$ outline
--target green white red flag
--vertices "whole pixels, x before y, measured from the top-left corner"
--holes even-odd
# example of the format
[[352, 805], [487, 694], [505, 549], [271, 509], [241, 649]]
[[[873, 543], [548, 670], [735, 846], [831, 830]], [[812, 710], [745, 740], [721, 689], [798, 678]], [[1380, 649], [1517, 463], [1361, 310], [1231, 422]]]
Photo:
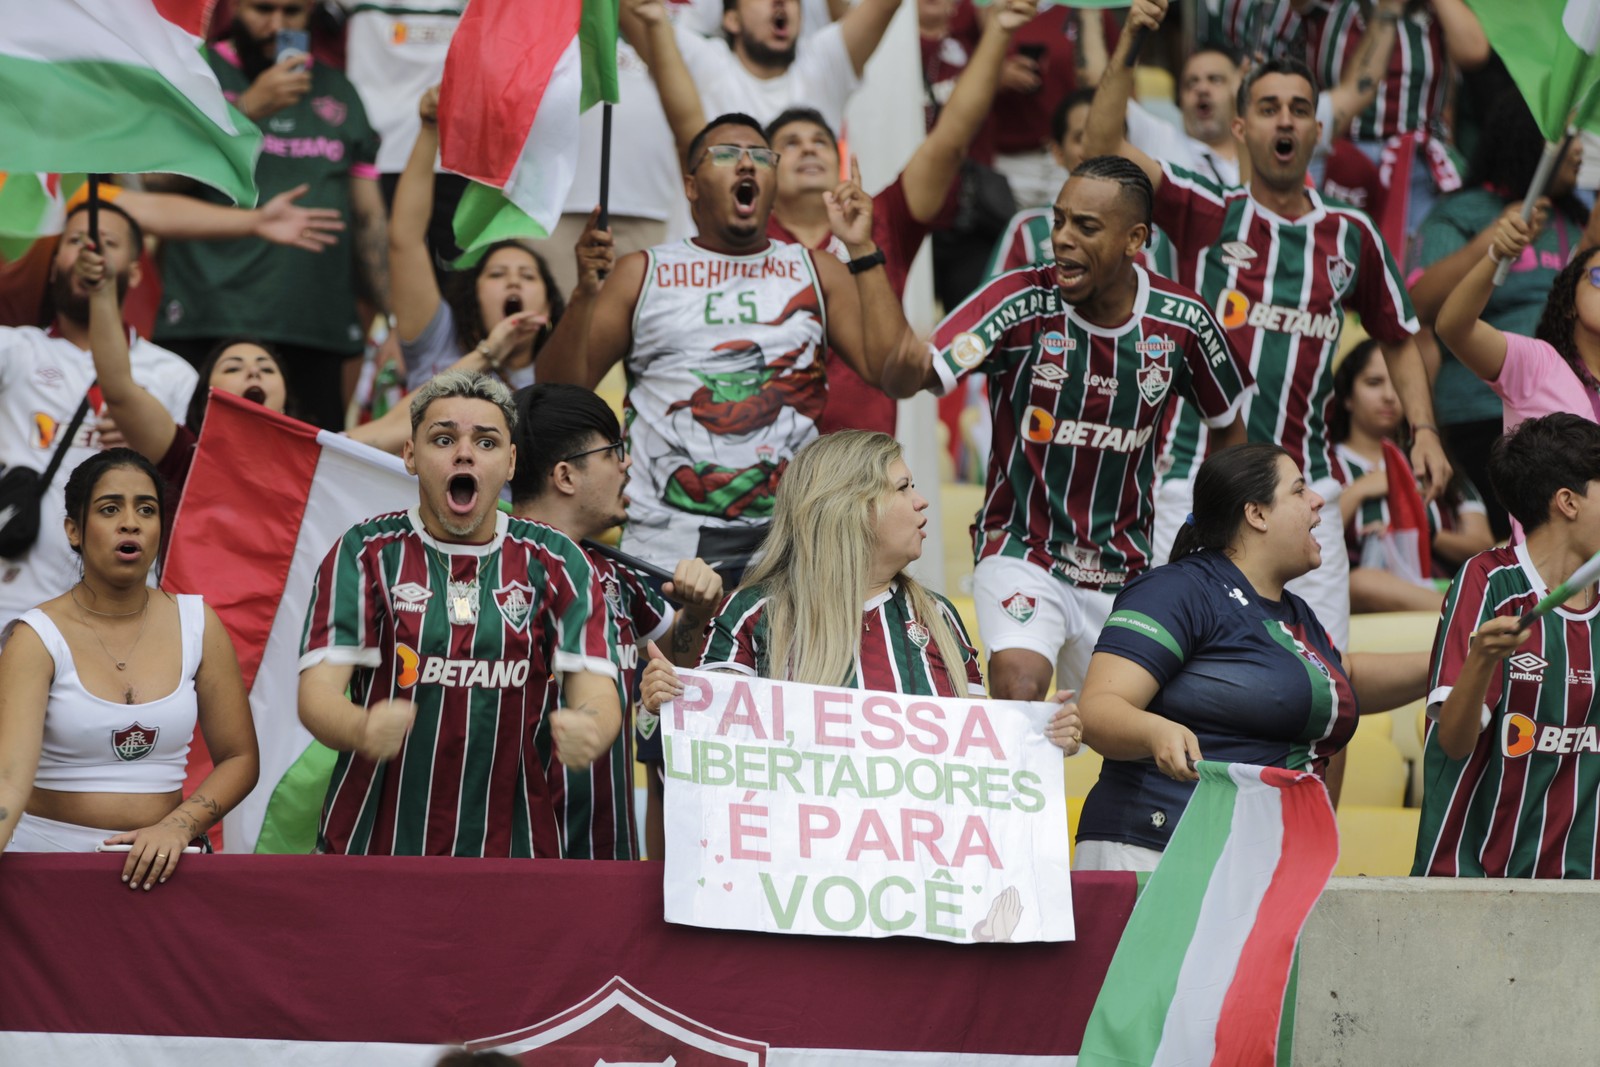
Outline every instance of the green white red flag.
[[257, 200], [254, 172], [261, 132], [228, 103], [201, 50], [205, 23], [215, 0], [0, 0], [0, 143], [0, 169], [10, 173], [164, 172], [183, 175], [215, 188], [242, 206], [253, 206]]
[[1089, 1019], [1077, 1067], [1160, 1067], [1166, 1065], [1268, 1067], [1287, 1060], [1290, 1050], [1279, 1038], [1296, 941], [1305, 921], [1338, 862], [1338, 829], [1325, 786], [1315, 775], [1274, 768], [1203, 761], [1198, 764], [1200, 783], [1130, 918]]
[[456, 218], [457, 241], [465, 251], [463, 262], [473, 261], [489, 243], [512, 237], [544, 237], [553, 231], [576, 172], [580, 113], [595, 103], [619, 101], [616, 64], [617, 0], [476, 0], [468, 7], [452, 39], [442, 80], [439, 112], [442, 166], [481, 184], [468, 189]]
[[1579, 128], [1600, 132], [1600, 62], [1595, 61], [1600, 45], [1600, 0], [1468, 0], [1468, 4], [1521, 92], [1547, 141], [1561, 142], [1570, 120]]

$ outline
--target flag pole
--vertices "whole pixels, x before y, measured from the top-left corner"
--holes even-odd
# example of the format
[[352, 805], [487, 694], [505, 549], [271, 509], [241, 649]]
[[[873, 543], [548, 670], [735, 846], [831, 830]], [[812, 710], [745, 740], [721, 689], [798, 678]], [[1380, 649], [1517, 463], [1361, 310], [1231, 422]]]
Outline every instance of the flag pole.
[[87, 176], [88, 187], [87, 208], [88, 236], [97, 253], [101, 252], [99, 238], [99, 178], [97, 174], [92, 173]]
[[[1522, 203], [1521, 216], [1524, 222], [1531, 221], [1537, 200], [1544, 195], [1556, 165], [1565, 154], [1576, 132], [1575, 126], [1568, 125], [1565, 137], [1558, 142], [1546, 142], [1538, 164]], [[1497, 287], [1503, 284], [1510, 272], [1511, 260], [1503, 260], [1498, 265], [1493, 277], [1493, 284]]]
[[602, 134], [599, 188], [599, 209], [598, 228], [603, 230], [609, 229], [609, 195], [612, 131], [612, 103], [608, 101], [602, 103]]

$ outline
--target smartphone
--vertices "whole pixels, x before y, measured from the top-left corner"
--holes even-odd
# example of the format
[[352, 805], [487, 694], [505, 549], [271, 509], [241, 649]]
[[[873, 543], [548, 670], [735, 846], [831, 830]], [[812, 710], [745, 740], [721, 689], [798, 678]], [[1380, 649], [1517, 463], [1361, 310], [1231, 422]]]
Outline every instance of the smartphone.
[[310, 41], [308, 32], [304, 30], [294, 30], [286, 29], [278, 31], [276, 38], [276, 62], [282, 63], [287, 59], [295, 59], [300, 61], [300, 66], [304, 68], [304, 60], [309, 57]]
[[[96, 852], [118, 852], [122, 853], [131, 852], [132, 844], [108, 845], [101, 844], [96, 846]], [[202, 850], [197, 846], [186, 846], [182, 851], [185, 854], [198, 853]]]
[[[1018, 53], [1031, 60], [1037, 65], [1042, 66], [1048, 47], [1042, 43], [1024, 43], [1018, 46]], [[280, 45], [280, 56], [281, 54], [281, 43]]]

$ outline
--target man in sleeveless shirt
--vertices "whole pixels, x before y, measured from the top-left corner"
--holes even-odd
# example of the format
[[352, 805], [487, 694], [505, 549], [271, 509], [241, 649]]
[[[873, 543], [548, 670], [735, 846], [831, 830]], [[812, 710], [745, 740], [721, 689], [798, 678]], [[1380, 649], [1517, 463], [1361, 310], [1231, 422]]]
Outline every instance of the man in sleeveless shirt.
[[830, 222], [850, 257], [848, 262], [768, 238], [767, 224], [776, 193], [776, 157], [756, 119], [731, 113], [711, 121], [688, 147], [685, 188], [699, 236], [624, 256], [596, 295], [576, 291], [564, 317], [537, 357], [537, 380], [595, 386], [620, 359], [628, 372], [627, 431], [635, 484], [623, 548], [666, 569], [695, 556], [709, 561], [729, 586], [735, 585], [770, 520], [777, 484], [792, 455], [815, 436], [826, 395], [825, 355], [833, 350], [866, 381], [876, 384], [902, 360], [920, 381], [917, 347], [903, 343], [909, 328], [883, 268], [884, 256], [872, 238], [873, 204], [854, 179], [827, 194]]

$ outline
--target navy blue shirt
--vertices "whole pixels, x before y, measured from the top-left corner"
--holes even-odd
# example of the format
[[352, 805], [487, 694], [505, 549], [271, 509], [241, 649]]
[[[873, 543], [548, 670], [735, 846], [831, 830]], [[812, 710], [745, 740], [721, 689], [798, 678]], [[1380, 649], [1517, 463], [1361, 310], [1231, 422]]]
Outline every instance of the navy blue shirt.
[[[1241, 572], [1220, 552], [1204, 551], [1154, 569], [1129, 584], [1118, 596], [1095, 650], [1120, 656], [1148, 670], [1162, 685], [1147, 709], [1193, 730], [1204, 759], [1323, 771], [1328, 756], [1343, 747], [1355, 730], [1357, 711], [1353, 689], [1326, 632], [1304, 600], [1286, 591], [1281, 602], [1259, 598]], [[1079, 821], [1078, 839], [1118, 841], [1163, 850], [1192, 793], [1194, 783], [1173, 781], [1150, 760], [1106, 760]]]

